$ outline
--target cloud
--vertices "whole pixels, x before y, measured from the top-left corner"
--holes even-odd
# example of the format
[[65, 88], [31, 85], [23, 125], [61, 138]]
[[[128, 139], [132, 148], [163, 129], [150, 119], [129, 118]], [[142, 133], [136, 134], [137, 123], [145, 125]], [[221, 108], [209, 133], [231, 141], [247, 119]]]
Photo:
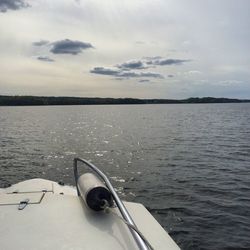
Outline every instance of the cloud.
[[[164, 76], [161, 74], [153, 72], [149, 72], [141, 71], [143, 72], [138, 72], [138, 70], [142, 70], [150, 68], [155, 68], [156, 66], [171, 65], [177, 65], [191, 60], [173, 59], [166, 59], [162, 57], [158, 56], [153, 56], [155, 57], [143, 57], [142, 59], [136, 60], [130, 60], [120, 64], [114, 65], [115, 66], [111, 68], [101, 67], [96, 67], [91, 70], [90, 69], [90, 73], [104, 75], [113, 76], [117, 79], [119, 80], [123, 79], [136, 78], [147, 78], [164, 79]], [[138, 82], [146, 82], [149, 80], [147, 79], [143, 79]], [[174, 77], [174, 75], [170, 74], [167, 76], [170, 78]]]
[[164, 76], [158, 73], [147, 72], [145, 73], [140, 73], [140, 77], [148, 77], [155, 78], [164, 79]]
[[170, 65], [179, 65], [185, 63], [183, 62], [188, 62], [191, 60], [175, 59], [169, 59], [159, 58], [155, 57], [155, 59], [150, 59], [145, 62], [149, 65], [161, 66]]
[[24, 0], [0, 0], [0, 12], [7, 12], [9, 10], [16, 10], [29, 7], [31, 6]]
[[124, 63], [120, 64], [118, 64], [117, 67], [124, 70], [139, 69], [143, 69], [147, 68], [144, 63], [145, 62], [143, 62], [140, 60], [131, 60]]
[[[150, 80], [146, 78], [163, 79], [166, 78], [161, 74], [154, 72], [145, 72], [144, 69], [153, 68], [158, 67], [156, 66], [173, 65], [178, 65], [191, 60], [177, 59], [167, 59], [160, 56], [155, 56], [153, 57], [144, 57], [141, 59], [135, 60], [130, 60], [120, 64], [115, 65], [111, 68], [101, 67], [96, 67], [91, 70], [90, 69], [90, 73], [103, 75], [112, 76], [117, 80], [127, 79], [132, 78], [145, 78], [147, 79], [142, 79], [138, 81], [142, 83]], [[170, 74], [166, 76], [173, 79], [174, 75]], [[143, 70], [144, 71], [139, 71], [139, 70]]]
[[74, 41], [67, 39], [64, 40], [57, 41], [53, 43], [52, 42], [52, 47], [50, 51], [51, 52], [55, 54], [67, 54], [76, 55], [83, 52], [81, 51], [83, 50], [91, 48], [95, 48], [89, 43], [78, 41]]
[[142, 77], [149, 78], [156, 78], [161, 79], [165, 78], [161, 74], [152, 72], [139, 72], [129, 71], [125, 71], [114, 69], [102, 67], [95, 67], [94, 69], [90, 70], [90, 73], [99, 74], [103, 75], [114, 76], [118, 78], [138, 78]]
[[175, 59], [167, 59], [160, 56], [156, 56], [152, 57], [144, 57], [140, 60], [130, 60], [126, 62], [116, 65], [114, 66], [122, 70], [144, 69], [146, 69], [152, 67], [170, 65], [179, 65], [185, 63], [183, 62], [188, 62], [191, 60]]
[[152, 57], [145, 57], [141, 60], [132, 60], [125, 62], [121, 64], [115, 66], [123, 70], [140, 69], [146, 69], [150, 67], [160, 66], [171, 65], [179, 65], [189, 61], [191, 60], [175, 59], [167, 59], [159, 56], [156, 56]]
[[117, 77], [114, 79], [119, 80], [121, 81], [126, 79], [127, 78]]
[[50, 58], [46, 56], [41, 56], [37, 57], [38, 60], [48, 62], [54, 62], [55, 60]]
[[47, 40], [41, 40], [37, 42], [33, 42], [33, 45], [36, 46], [43, 46], [48, 44], [50, 42]]
[[158, 73], [148, 72], [142, 72], [136, 73], [138, 72], [133, 72], [129, 71], [131, 72], [121, 72], [119, 75], [119, 77], [134, 78], [141, 77], [156, 78], [160, 79], [164, 79], [164, 76]]
[[109, 75], [116, 76], [121, 72], [119, 70], [107, 68], [101, 67], [95, 67], [94, 69], [90, 70], [90, 73], [105, 75]]
[[150, 82], [150, 80], [146, 79], [142, 79], [137, 82], [141, 83]]

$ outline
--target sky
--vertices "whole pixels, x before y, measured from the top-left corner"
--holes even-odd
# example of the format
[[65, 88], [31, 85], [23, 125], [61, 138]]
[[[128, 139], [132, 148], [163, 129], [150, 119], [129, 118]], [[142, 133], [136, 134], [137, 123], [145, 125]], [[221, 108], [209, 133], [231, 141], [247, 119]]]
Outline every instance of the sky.
[[157, 98], [180, 99], [191, 97], [202, 97], [206, 96], [250, 99], [250, 0], [125, 0], [0, 0], [0, 95], [70, 96], [89, 97], [108, 97]]

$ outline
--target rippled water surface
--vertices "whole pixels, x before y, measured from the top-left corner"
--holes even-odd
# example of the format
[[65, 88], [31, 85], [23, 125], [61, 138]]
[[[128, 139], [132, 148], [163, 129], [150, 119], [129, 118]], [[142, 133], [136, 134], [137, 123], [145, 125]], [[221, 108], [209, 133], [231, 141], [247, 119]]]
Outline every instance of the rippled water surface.
[[156, 105], [102, 106], [52, 106], [30, 107], [0, 107], [0, 186], [30, 178], [39, 177], [57, 181], [61, 180], [69, 184], [73, 184], [72, 162], [74, 157], [78, 156], [90, 160], [106, 172], [124, 200], [142, 202], [176, 241], [182, 249], [250, 249], [250, 104], [191, 104], [189, 105]]

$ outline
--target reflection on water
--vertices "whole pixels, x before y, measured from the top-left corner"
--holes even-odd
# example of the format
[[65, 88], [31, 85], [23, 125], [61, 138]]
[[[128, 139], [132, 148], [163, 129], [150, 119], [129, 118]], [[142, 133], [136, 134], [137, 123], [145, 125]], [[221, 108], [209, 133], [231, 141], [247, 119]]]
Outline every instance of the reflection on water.
[[124, 199], [143, 203], [183, 249], [248, 249], [250, 245], [250, 183], [249, 179], [250, 145], [250, 104], [220, 104], [196, 105], [168, 105], [80, 106], [4, 107], [0, 107], [0, 148], [1, 152], [0, 161], [1, 172], [0, 181], [1, 186], [30, 178], [41, 177], [57, 181], [61, 180], [69, 184], [73, 184], [72, 162], [74, 157], [79, 156], [90, 160], [106, 172], [110, 177], [117, 190]]

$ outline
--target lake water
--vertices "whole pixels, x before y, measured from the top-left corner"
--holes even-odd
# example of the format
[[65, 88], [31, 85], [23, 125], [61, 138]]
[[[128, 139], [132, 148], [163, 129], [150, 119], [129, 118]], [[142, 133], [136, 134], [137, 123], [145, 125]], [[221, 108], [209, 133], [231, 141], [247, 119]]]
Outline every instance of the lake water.
[[0, 107], [0, 185], [12, 184], [26, 179], [38, 177], [74, 184], [73, 178], [72, 165], [73, 158], [77, 156], [90, 160], [99, 167], [108, 175], [123, 199], [143, 203], [153, 215], [170, 234], [182, 249], [250, 249], [250, 104], [243, 104], [138, 105], [96, 106], [53, 106], [19, 107]]

